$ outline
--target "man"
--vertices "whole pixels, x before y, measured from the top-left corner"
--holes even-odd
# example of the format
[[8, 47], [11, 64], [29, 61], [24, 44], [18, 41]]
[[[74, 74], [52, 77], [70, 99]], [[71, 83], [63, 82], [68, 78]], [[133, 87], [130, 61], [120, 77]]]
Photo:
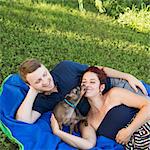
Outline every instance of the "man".
[[[88, 67], [89, 66], [69, 61], [63, 61], [56, 65], [54, 69], [50, 72], [49, 72], [47, 68], [37, 60], [33, 59], [29, 59], [22, 63], [19, 68], [19, 71], [22, 78], [29, 86], [30, 88], [24, 100], [18, 109], [16, 115], [16, 119], [25, 122], [29, 123], [33, 123], [45, 112], [52, 111], [53, 109], [59, 101], [63, 100], [63, 99], [66, 94], [70, 92], [70, 90], [80, 84], [80, 79], [82, 75], [82, 74]], [[132, 88], [137, 92], [139, 90], [135, 87], [139, 87], [146, 95], [146, 91], [142, 83], [132, 75], [115, 70], [110, 68], [104, 67], [103, 66], [104, 71], [105, 71], [108, 77], [112, 77], [113, 78], [108, 78], [108, 83], [106, 88], [108, 91], [111, 87], [116, 86], [120, 86], [120, 83], [123, 83], [122, 88], [126, 83], [126, 81], [128, 81]], [[89, 109], [89, 105], [87, 101], [83, 100], [79, 103], [78, 107], [80, 111], [83, 115], [86, 115]], [[124, 80], [114, 79], [115, 78], [125, 79]], [[100, 65], [99, 68], [102, 68]]]

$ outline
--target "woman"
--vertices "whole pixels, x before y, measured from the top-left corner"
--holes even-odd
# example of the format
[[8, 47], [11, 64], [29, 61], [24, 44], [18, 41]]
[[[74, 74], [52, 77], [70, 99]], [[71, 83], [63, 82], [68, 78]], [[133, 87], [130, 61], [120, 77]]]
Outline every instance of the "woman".
[[[131, 135], [144, 124], [149, 120], [150, 120], [150, 102], [147, 98], [143, 96], [137, 95], [127, 90], [120, 88], [115, 87], [108, 91], [107, 93], [103, 94], [105, 87], [106, 74], [105, 73], [102, 68], [101, 70], [96, 67], [89, 67], [85, 72], [84, 74], [83, 74], [81, 86], [82, 85], [86, 86], [86, 89], [85, 98], [86, 96], [91, 107], [87, 117], [88, 117], [88, 126], [86, 126], [82, 123], [80, 123], [80, 130], [82, 137], [77, 137], [73, 135], [64, 132], [59, 129], [58, 124], [54, 116], [52, 114], [51, 123], [53, 133], [60, 137], [62, 140], [71, 145], [80, 149], [89, 149], [95, 146], [96, 142], [96, 133], [101, 136], [100, 131], [100, 127], [105, 118], [109, 113], [112, 110], [118, 106], [122, 105], [124, 107], [128, 107], [132, 110], [132, 118], [136, 113], [138, 108], [139, 110], [137, 114], [133, 120], [127, 127], [123, 126], [122, 125], [122, 129], [118, 130], [116, 134], [115, 135], [115, 140], [119, 143], [124, 145], [127, 144], [130, 139]], [[126, 116], [128, 116], [123, 114], [122, 116], [122, 120], [128, 120]], [[130, 122], [126, 121], [126, 125]], [[115, 114], [117, 119], [117, 114]], [[123, 125], [125, 125], [124, 122]]]

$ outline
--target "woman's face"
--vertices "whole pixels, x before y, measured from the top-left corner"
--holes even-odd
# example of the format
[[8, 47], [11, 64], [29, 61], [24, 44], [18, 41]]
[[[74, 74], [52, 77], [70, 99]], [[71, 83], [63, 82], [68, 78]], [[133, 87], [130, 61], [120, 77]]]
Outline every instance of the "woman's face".
[[86, 86], [86, 90], [85, 97], [89, 98], [94, 97], [100, 94], [100, 82], [98, 77], [97, 74], [96, 74], [92, 72], [86, 72], [83, 76], [81, 86], [83, 85]]

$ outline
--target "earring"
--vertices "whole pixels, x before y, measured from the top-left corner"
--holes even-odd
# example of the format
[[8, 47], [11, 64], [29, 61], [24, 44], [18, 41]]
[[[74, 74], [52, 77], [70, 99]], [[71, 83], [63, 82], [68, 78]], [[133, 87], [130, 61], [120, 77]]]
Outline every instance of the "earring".
[[102, 91], [100, 91], [100, 96], [102, 96]]

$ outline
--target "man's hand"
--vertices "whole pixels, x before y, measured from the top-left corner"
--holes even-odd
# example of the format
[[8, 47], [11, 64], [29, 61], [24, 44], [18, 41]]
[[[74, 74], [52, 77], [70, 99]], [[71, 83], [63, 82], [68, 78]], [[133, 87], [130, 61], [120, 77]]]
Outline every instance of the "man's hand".
[[132, 133], [128, 128], [124, 128], [120, 130], [119, 130], [116, 136], [116, 142], [120, 144], [124, 145], [128, 143], [132, 134]]
[[28, 87], [30, 87], [30, 91], [32, 91], [32, 92], [37, 94], [42, 92], [37, 90], [31, 86]]
[[107, 75], [109, 77], [118, 78], [127, 80], [132, 88], [137, 92], [138, 90], [137, 88], [138, 86], [147, 97], [148, 94], [145, 88], [141, 82], [136, 78], [130, 74], [121, 72], [117, 70], [110, 68], [106, 67], [98, 66], [99, 69], [104, 69], [104, 71]]
[[143, 82], [141, 82], [135, 77], [129, 74], [127, 75], [127, 79], [126, 79], [129, 83], [131, 87], [136, 91], [134, 92], [138, 92], [138, 91], [137, 87], [141, 89], [143, 93], [147, 96], [148, 94], [143, 84], [141, 83]]

